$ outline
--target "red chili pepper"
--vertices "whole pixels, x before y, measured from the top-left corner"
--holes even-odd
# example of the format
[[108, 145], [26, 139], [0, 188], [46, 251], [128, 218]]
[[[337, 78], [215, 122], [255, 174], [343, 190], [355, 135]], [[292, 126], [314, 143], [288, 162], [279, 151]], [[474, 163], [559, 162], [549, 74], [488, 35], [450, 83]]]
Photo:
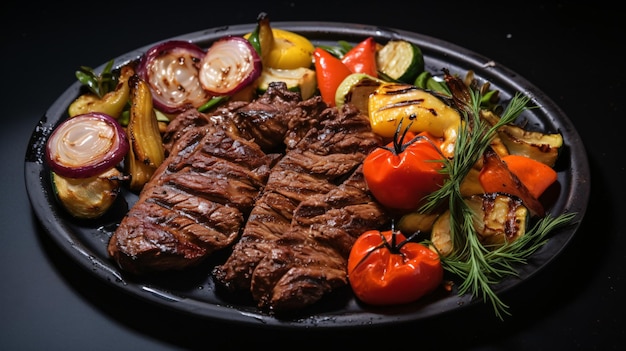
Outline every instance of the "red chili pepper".
[[335, 106], [335, 94], [338, 87], [345, 78], [352, 73], [349, 68], [338, 59], [327, 51], [321, 48], [316, 48], [313, 53], [315, 64], [317, 83], [319, 91], [323, 101], [330, 106]]
[[355, 46], [348, 52], [345, 54], [341, 60], [353, 73], [364, 73], [377, 78], [376, 48], [377, 45], [373, 37], [369, 37]]

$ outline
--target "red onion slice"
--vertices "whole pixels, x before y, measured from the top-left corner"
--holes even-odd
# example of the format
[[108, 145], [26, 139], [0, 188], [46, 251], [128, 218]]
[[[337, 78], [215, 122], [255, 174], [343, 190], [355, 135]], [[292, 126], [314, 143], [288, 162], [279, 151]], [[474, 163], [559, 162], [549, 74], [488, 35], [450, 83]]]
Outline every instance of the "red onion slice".
[[46, 160], [51, 169], [59, 175], [72, 178], [85, 178], [97, 175], [115, 166], [122, 160], [129, 150], [129, 144], [125, 131], [113, 117], [102, 113], [92, 112], [70, 118], [61, 123], [51, 134], [47, 142], [46, 153]]
[[198, 79], [199, 64], [205, 55], [204, 49], [190, 42], [179, 40], [172, 40], [155, 45], [149, 49], [140, 59], [137, 69], [138, 75], [149, 84], [152, 94], [155, 107], [166, 114], [178, 113], [188, 109], [200, 107], [210, 99], [211, 95], [204, 90]]
[[236, 36], [228, 36], [215, 41], [207, 51], [200, 64], [199, 79], [204, 89], [215, 95], [232, 95], [256, 80], [261, 75], [262, 67], [261, 58], [247, 39]]

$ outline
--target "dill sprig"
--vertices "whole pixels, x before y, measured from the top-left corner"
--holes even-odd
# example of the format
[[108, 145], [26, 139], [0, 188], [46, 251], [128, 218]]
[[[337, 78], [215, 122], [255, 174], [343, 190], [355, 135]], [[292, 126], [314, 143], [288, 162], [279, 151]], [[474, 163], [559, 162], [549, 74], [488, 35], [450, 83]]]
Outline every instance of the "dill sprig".
[[501, 126], [514, 122], [521, 113], [527, 109], [530, 98], [520, 93], [515, 94], [501, 115], [499, 120], [495, 125], [490, 125], [480, 118], [482, 97], [480, 91], [468, 87], [460, 95], [469, 93], [469, 99], [455, 99], [463, 118], [458, 134], [453, 159], [443, 159], [444, 167], [442, 171], [449, 176], [441, 188], [427, 197], [425, 205], [420, 208], [420, 212], [427, 213], [447, 203], [450, 213], [450, 234], [454, 249], [450, 255], [441, 258], [444, 269], [459, 277], [462, 281], [458, 288], [458, 295], [469, 293], [474, 297], [480, 296], [484, 302], [490, 302], [498, 318], [503, 319], [504, 314], [510, 315], [507, 306], [491, 288], [505, 277], [518, 275], [514, 265], [526, 263], [526, 259], [546, 242], [546, 235], [556, 228], [565, 225], [571, 221], [576, 213], [566, 213], [554, 218], [549, 214], [542, 218], [520, 238], [495, 249], [488, 249], [479, 241], [479, 237], [473, 225], [473, 212], [461, 195], [460, 184], [488, 147]]

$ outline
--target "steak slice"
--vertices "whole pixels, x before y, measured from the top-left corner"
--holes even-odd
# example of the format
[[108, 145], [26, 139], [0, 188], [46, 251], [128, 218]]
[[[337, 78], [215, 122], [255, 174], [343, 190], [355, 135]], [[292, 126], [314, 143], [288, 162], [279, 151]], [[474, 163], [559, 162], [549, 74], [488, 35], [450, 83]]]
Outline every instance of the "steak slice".
[[181, 269], [198, 264], [211, 253], [231, 245], [239, 236], [246, 216], [253, 206], [255, 199], [266, 182], [273, 159], [261, 151], [258, 145], [235, 135], [214, 125], [207, 125], [187, 135], [175, 147], [178, 151], [171, 154], [157, 170], [140, 194], [139, 198], [123, 219], [109, 241], [108, 250], [110, 256], [126, 271], [137, 273], [145, 271]]
[[[382, 140], [371, 129], [368, 118], [351, 105], [345, 105], [342, 109], [330, 108], [324, 110], [317, 119], [318, 125], [311, 128], [300, 139], [287, 132], [287, 152], [272, 170], [265, 188], [252, 211], [240, 239], [234, 246], [231, 254], [224, 264], [215, 267], [213, 271], [214, 279], [233, 292], [239, 290], [249, 291], [260, 307], [274, 310], [299, 308], [317, 301], [325, 294], [347, 283], [346, 272], [347, 255], [355, 237], [366, 229], [377, 228], [387, 219], [368, 193], [360, 171], [362, 162], [367, 154], [381, 144]], [[368, 210], [358, 211], [359, 207]]]
[[345, 183], [327, 193], [310, 197], [301, 202], [294, 212], [292, 222], [288, 231], [275, 242], [271, 249], [256, 266], [251, 283], [252, 296], [261, 308], [272, 310], [277, 312], [292, 311], [304, 308], [318, 301], [325, 295], [348, 284], [347, 271], [347, 260], [351, 248], [356, 238], [366, 230], [383, 226], [386, 222], [388, 217], [381, 206], [371, 198], [364, 181], [360, 166]]

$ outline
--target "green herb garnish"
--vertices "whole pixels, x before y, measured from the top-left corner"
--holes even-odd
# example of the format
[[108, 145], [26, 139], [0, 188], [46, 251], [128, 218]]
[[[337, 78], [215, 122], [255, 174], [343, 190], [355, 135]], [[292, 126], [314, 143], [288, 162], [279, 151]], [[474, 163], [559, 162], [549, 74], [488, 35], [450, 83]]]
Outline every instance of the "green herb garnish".
[[75, 72], [76, 78], [94, 94], [101, 98], [107, 93], [116, 89], [118, 83], [119, 75], [113, 69], [114, 60], [110, 60], [106, 65], [100, 75], [96, 73], [93, 68], [85, 66], [80, 66], [79, 70]]
[[436, 209], [447, 201], [450, 212], [450, 233], [454, 249], [450, 255], [441, 258], [444, 269], [460, 277], [462, 281], [458, 289], [460, 296], [469, 292], [474, 297], [481, 296], [483, 301], [491, 303], [498, 318], [502, 319], [504, 314], [510, 315], [508, 307], [491, 288], [504, 277], [517, 275], [514, 264], [525, 263], [527, 258], [538, 249], [545, 244], [547, 235], [553, 230], [567, 224], [575, 217], [576, 213], [567, 213], [554, 217], [549, 214], [542, 218], [524, 235], [512, 242], [495, 249], [488, 249], [482, 245], [473, 225], [473, 212], [461, 196], [460, 183], [489, 146], [501, 126], [511, 123], [524, 111], [528, 108], [529, 98], [519, 93], [514, 96], [495, 125], [490, 126], [480, 118], [481, 103], [485, 101], [480, 91], [463, 84], [458, 78], [447, 75], [447, 82], [453, 93], [453, 100], [457, 105], [464, 119], [459, 131], [453, 159], [445, 159], [443, 172], [449, 176], [440, 189], [427, 197], [427, 201], [419, 212], [426, 213]]

